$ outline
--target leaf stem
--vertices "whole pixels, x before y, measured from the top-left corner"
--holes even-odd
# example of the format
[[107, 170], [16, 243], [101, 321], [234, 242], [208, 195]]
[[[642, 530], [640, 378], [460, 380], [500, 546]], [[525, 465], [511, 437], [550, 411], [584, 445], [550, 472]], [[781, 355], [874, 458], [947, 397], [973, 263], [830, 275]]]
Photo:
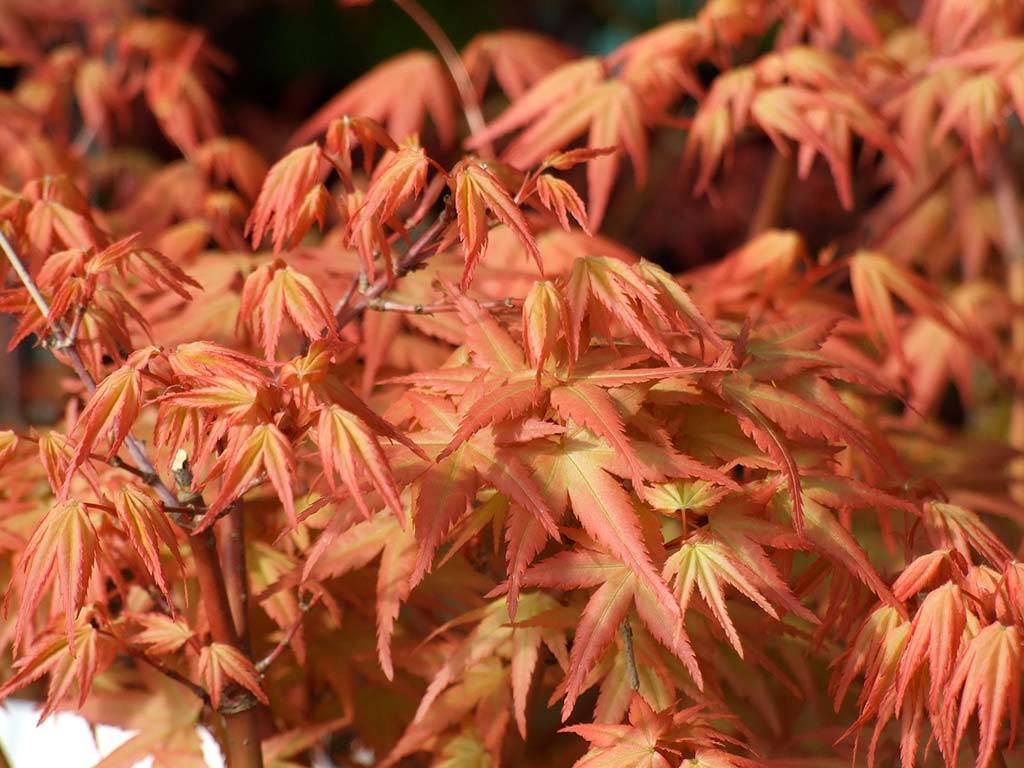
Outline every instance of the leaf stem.
[[185, 687], [194, 694], [207, 706], [211, 706], [211, 700], [206, 690], [175, 670], [166, 666], [150, 657], [144, 653], [132, 647], [121, 637], [116, 633], [103, 630], [98, 630], [102, 634], [115, 640], [130, 657], [146, 664], [161, 674]]
[[953, 172], [968, 155], [968, 148], [965, 146], [958, 152], [950, 157], [908, 203], [880, 228], [880, 233], [876, 236], [867, 238], [874, 249], [883, 249], [894, 236], [898, 233], [900, 228], [936, 191], [949, 177]]
[[[432, 254], [428, 249], [435, 239], [444, 229], [448, 222], [449, 212], [447, 205], [436, 220], [425, 230], [419, 236], [396, 266], [395, 277], [401, 277], [418, 268]], [[336, 316], [338, 331], [365, 312], [370, 306], [371, 302], [392, 286], [386, 275], [379, 278], [367, 288], [360, 299], [354, 303], [350, 301], [343, 305]]]
[[[476, 92], [460, 55], [445, 32], [417, 0], [391, 0], [414, 21], [433, 43], [445, 64], [457, 88], [470, 132], [476, 134], [483, 131], [485, 124]], [[490, 157], [494, 157], [494, 150], [490, 142], [481, 142], [481, 154]]]
[[255, 663], [256, 670], [262, 678], [266, 671], [291, 643], [301, 626], [304, 618], [310, 609], [316, 605], [320, 598], [318, 593], [308, 602], [300, 601], [299, 605], [300, 613], [273, 649], [264, 657]]

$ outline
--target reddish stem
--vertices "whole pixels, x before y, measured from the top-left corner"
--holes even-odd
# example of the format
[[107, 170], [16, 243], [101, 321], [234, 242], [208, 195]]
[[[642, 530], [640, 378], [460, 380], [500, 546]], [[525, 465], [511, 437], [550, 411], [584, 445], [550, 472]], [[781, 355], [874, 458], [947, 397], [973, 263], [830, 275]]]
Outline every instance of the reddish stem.
[[317, 594], [307, 603], [300, 603], [300, 614], [288, 629], [274, 648], [263, 658], [256, 663], [255, 667], [262, 676], [266, 671], [291, 643], [301, 626], [306, 613], [319, 601], [321, 595]]
[[881, 233], [872, 239], [872, 247], [882, 250], [892, 237], [898, 233], [900, 227], [930, 198], [967, 156], [968, 150], [965, 146], [957, 153], [949, 158], [939, 170], [899, 212], [881, 228]]
[[235, 628], [238, 634], [240, 646], [249, 653], [250, 649], [250, 638], [248, 621], [249, 589], [244, 537], [244, 506], [240, 498], [231, 508], [221, 525], [217, 526], [220, 555], [224, 565], [225, 585]]

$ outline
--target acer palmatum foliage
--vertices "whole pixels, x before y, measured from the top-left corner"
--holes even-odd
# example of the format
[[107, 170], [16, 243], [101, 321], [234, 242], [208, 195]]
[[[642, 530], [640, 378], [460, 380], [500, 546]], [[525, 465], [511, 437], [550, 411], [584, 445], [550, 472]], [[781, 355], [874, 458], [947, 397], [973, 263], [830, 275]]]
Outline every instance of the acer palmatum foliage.
[[[1024, 432], [1024, 241], [1014, 149], [1024, 111], [1024, 7], [1011, 1], [709, 0], [694, 17], [668, 21], [605, 55], [581, 55], [532, 31], [485, 31], [459, 54], [417, 2], [396, 2], [438, 47], [382, 62], [307, 119], [269, 162], [216, 109], [228, 62], [200, 30], [117, 3], [10, 1], [0, 8], [0, 42], [15, 85], [0, 98], [0, 230], [6, 286], [0, 306], [18, 319], [11, 346], [32, 337], [68, 366], [63, 420], [0, 434], [0, 568], [7, 582], [0, 642], [7, 654], [0, 697], [23, 694], [138, 732], [101, 765], [200, 763], [196, 723], [212, 726], [232, 767], [307, 765], [319, 749], [343, 765], [651, 767], [1017, 765], [1024, 628], [1024, 566], [1020, 565]], [[714, 199], [737, 147], [765, 135], [777, 153], [746, 243], [718, 261], [678, 276], [599, 233], [633, 185], [644, 185], [653, 152]], [[858, 226], [832, 233], [820, 254], [777, 223], [795, 176], [827, 173]], [[178, 155], [164, 164], [125, 150], [132, 119], [152, 120]], [[966, 407], [963, 425], [939, 418], [952, 395]]]

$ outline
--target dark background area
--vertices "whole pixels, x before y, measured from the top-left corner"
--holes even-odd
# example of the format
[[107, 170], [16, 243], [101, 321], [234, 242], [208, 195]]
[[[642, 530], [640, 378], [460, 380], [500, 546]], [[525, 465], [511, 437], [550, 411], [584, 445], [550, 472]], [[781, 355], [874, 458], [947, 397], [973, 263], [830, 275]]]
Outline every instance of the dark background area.
[[[324, 100], [380, 61], [410, 48], [429, 46], [421, 32], [395, 5], [383, 0], [361, 7], [342, 8], [336, 0], [172, 0], [163, 5], [168, 12], [208, 30], [212, 41], [231, 55], [248, 82], [238, 84], [238, 96], [265, 103], [286, 102], [296, 88]], [[625, 40], [668, 19], [692, 15], [700, 0], [422, 0], [422, 4], [460, 48], [481, 31], [509, 28], [529, 29], [547, 34], [585, 53], [606, 53]]]
[[[385, 0], [358, 7], [342, 7], [337, 0], [165, 0], [160, 11], [206, 29], [212, 43], [228, 54], [235, 63], [221, 98], [229, 130], [246, 135], [274, 159], [297, 125], [350, 83], [386, 59], [409, 49], [432, 49], [429, 40], [399, 8]], [[664, 131], [651, 139], [650, 180], [645, 189], [635, 191], [626, 172], [602, 232], [677, 271], [712, 261], [742, 243], [773, 148], [762, 136], [738, 144], [729, 173], [723, 175], [714, 201], [692, 198], [692, 179], [681, 172], [680, 156], [685, 138], [681, 131]], [[420, 0], [460, 50], [478, 33], [511, 28], [540, 32], [585, 54], [606, 54], [625, 41], [664, 22], [693, 15], [703, 3], [699, 0]], [[785, 224], [799, 224], [812, 249], [826, 245], [825, 237], [844, 230], [849, 219], [839, 207], [830, 176], [818, 167], [808, 180], [794, 184], [782, 218]], [[506, 106], [501, 96], [493, 96], [483, 104], [488, 120]], [[768, 40], [746, 52], [752, 57], [767, 45]], [[715, 73], [710, 67], [701, 73], [709, 83]]]

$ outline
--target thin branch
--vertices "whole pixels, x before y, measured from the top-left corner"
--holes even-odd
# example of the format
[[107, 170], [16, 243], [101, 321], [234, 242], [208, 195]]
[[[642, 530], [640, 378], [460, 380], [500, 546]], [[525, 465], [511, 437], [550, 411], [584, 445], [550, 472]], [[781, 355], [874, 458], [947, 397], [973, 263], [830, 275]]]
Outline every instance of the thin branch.
[[[9, 241], [1, 230], [0, 233], [0, 245], [8, 260], [44, 318], [48, 318], [50, 314], [50, 308], [46, 300], [40, 292], [33, 279], [17, 255]], [[63, 338], [62, 332], [56, 331], [61, 333], [61, 338]]]
[[145, 663], [170, 679], [180, 684], [188, 689], [194, 694], [207, 706], [211, 706], [211, 701], [209, 695], [204, 689], [176, 671], [156, 661], [141, 653], [130, 653], [131, 656]]
[[[431, 180], [420, 199], [419, 204], [412, 214], [403, 222], [401, 228], [388, 237], [388, 243], [394, 243], [422, 222], [444, 189], [448, 177], [439, 173]], [[385, 281], [382, 289], [373, 294], [367, 293], [367, 276], [361, 269], [342, 296], [335, 304], [333, 309], [334, 315], [339, 321], [339, 328], [345, 325], [355, 316], [362, 313], [367, 307], [360, 307], [351, 318], [346, 311], [356, 293], [361, 292], [372, 298], [389, 286]], [[428, 239], [435, 235], [437, 230], [432, 227], [426, 231], [412, 244], [403, 260], [399, 262], [395, 276], [400, 277], [415, 267], [403, 266], [416, 251], [418, 242], [421, 248], [430, 243]], [[440, 216], [445, 218], [447, 210]]]
[[[485, 124], [477, 95], [471, 79], [458, 52], [444, 31], [417, 0], [393, 0], [394, 4], [407, 14], [420, 28], [434, 44], [446, 66], [458, 90], [464, 113], [471, 133], [476, 134], [483, 131]], [[491, 142], [481, 142], [481, 154], [490, 157], [495, 156]]]
[[316, 605], [320, 598], [318, 593], [308, 602], [299, 601], [300, 613], [273, 649], [264, 657], [255, 663], [256, 670], [262, 678], [266, 671], [291, 643], [301, 626], [304, 618], [310, 609]]
[[[423, 221], [442, 193], [449, 179], [448, 175], [436, 174], [428, 184], [422, 195], [418, 206], [413, 212], [403, 223], [402, 228], [405, 233], [411, 230]], [[402, 233], [396, 233], [396, 237]], [[393, 238], [388, 241], [393, 242]]]
[[75, 153], [81, 156], [87, 154], [92, 147], [93, 143], [97, 137], [97, 132], [94, 128], [83, 125], [75, 137], [72, 144], [72, 148]]
[[70, 329], [60, 348], [60, 349], [75, 347], [78, 337], [83, 319], [86, 313], [85, 306], [81, 306], [76, 309], [74, 318]]
[[[395, 277], [401, 277], [418, 268], [431, 254], [429, 248], [448, 223], [449, 211], [447, 206], [438, 217], [417, 239], [396, 265]], [[336, 316], [339, 330], [366, 311], [370, 303], [392, 286], [386, 275], [382, 276], [369, 286], [358, 301], [343, 308]]]
[[[376, 311], [387, 311], [400, 313], [425, 315], [454, 312], [458, 309], [455, 305], [446, 303], [424, 304], [411, 304], [398, 302], [385, 299], [371, 299], [367, 304], [368, 309]], [[498, 311], [509, 310], [518, 310], [522, 305], [522, 299], [512, 298], [500, 299], [502, 300], [484, 301], [479, 303], [482, 308]]]
[[[124, 461], [118, 456], [115, 455], [107, 462], [111, 467], [122, 470], [134, 475], [148, 484], [151, 478], [136, 467]], [[101, 455], [91, 453], [88, 457], [92, 460], [105, 461]]]
[[[165, 503], [174, 506], [178, 500], [158, 476], [141, 442], [129, 434], [124, 443], [136, 466]], [[50, 317], [50, 307], [6, 236], [0, 231], [0, 247], [44, 318]], [[97, 383], [85, 366], [75, 347], [67, 345], [67, 337], [60, 323], [55, 321], [50, 330], [57, 348], [61, 349], [71, 366], [89, 394], [95, 393]]]
[[[148, 484], [151, 478], [136, 467], [126, 462], [116, 455], [108, 459], [98, 454], [90, 452], [87, 456], [88, 460], [106, 464], [113, 468], [128, 472]], [[30, 434], [19, 434], [17, 439], [38, 444], [39, 440], [37, 436]], [[173, 511], [192, 514], [192, 510], [186, 510], [181, 508], [177, 508]]]
[[337, 317], [347, 308], [353, 296], [355, 295], [357, 287], [359, 283], [359, 276], [356, 276], [351, 282], [348, 288], [335, 305], [333, 309], [334, 316]]
[[170, 679], [185, 687], [198, 697], [208, 707], [212, 703], [206, 690], [176, 671], [151, 658], [143, 652], [132, 647], [118, 634], [105, 630], [97, 630], [100, 634], [109, 637], [119, 644], [125, 653], [132, 658], [141, 661]]

